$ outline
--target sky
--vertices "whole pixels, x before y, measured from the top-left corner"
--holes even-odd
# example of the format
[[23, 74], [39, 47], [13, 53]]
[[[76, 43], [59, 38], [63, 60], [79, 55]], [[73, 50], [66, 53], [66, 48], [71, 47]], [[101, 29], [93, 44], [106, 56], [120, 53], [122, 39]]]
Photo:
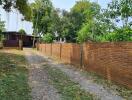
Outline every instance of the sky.
[[[0, 16], [2, 20], [6, 22], [6, 30], [9, 31], [17, 31], [22, 28], [26, 31], [27, 34], [32, 34], [33, 29], [32, 28], [32, 24], [31, 22], [23, 21], [23, 22], [21, 21], [22, 17], [21, 13], [20, 15], [18, 11], [14, 10], [10, 13], [9, 14], [7, 13], [0, 7], [0, 12], [1, 16]], [[76, 2], [77, 1], [79, 0], [51, 0], [53, 4], [54, 7], [57, 8], [64, 9], [70, 11], [70, 8], [72, 8]], [[112, 1], [110, 0], [98, 0], [99, 5], [100, 4], [102, 8], [106, 8], [108, 2]], [[97, 0], [89, 0], [92, 2], [96, 2]], [[29, 0], [30, 3], [34, 1], [35, 0]]]

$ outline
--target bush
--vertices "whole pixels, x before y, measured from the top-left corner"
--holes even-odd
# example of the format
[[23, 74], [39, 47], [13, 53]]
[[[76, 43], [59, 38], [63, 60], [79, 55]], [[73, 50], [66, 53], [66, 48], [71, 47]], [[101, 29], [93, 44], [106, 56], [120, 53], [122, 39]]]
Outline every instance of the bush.
[[84, 24], [83, 28], [79, 31], [77, 35], [78, 35], [77, 40], [80, 44], [81, 43], [86, 42], [86, 41], [91, 39], [92, 36], [90, 35], [93, 34], [89, 31], [90, 29], [90, 25], [88, 24]]
[[48, 43], [52, 43], [53, 41], [54, 36], [50, 33], [48, 33], [44, 35], [42, 39], [43, 42]]
[[97, 41], [104, 42], [112, 42], [125, 41], [132, 41], [132, 29], [128, 28], [120, 28], [122, 29], [117, 29], [116, 31], [103, 35], [96, 37]]
[[23, 35], [26, 35], [26, 33], [24, 29], [20, 29], [19, 32], [20, 33]]

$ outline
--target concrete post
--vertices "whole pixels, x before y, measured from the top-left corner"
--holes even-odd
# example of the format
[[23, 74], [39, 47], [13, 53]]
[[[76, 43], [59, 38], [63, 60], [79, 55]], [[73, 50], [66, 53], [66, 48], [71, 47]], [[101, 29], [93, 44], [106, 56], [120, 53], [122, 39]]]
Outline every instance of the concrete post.
[[51, 57], [52, 55], [52, 42], [51, 44]]
[[62, 58], [61, 59], [62, 52], [62, 44], [60, 42], [60, 61]]

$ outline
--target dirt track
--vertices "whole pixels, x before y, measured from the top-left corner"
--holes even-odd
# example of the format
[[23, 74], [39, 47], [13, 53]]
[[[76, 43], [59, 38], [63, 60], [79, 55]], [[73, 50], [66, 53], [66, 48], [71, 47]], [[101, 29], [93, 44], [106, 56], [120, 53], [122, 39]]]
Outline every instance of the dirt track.
[[29, 67], [29, 83], [32, 89], [31, 95], [33, 99], [31, 100], [60, 100], [60, 98], [59, 94], [58, 94], [56, 89], [51, 85], [49, 83], [48, 74], [47, 76], [46, 72], [41, 65], [44, 65], [46, 62], [43, 57], [39, 55], [32, 51], [34, 50], [30, 49], [24, 49], [25, 55], [28, 61], [30, 66]]
[[72, 80], [80, 85], [82, 89], [83, 89], [87, 92], [88, 92], [97, 96], [97, 98], [101, 99], [102, 100], [126, 100], [119, 96], [118, 96], [116, 92], [111, 90], [106, 90], [104, 87], [93, 82], [92, 79], [89, 79], [83, 75], [79, 71], [74, 68], [67, 65], [63, 65], [63, 64], [56, 63], [52, 60], [45, 57], [40, 53], [34, 50], [30, 49], [24, 49], [25, 54], [28, 61], [30, 65], [29, 70], [29, 84], [30, 84], [32, 88], [32, 92], [31, 94], [33, 98], [33, 100], [60, 100], [60, 96], [57, 92], [57, 91], [53, 86], [49, 84], [48, 79], [48, 74], [47, 76], [46, 72], [42, 66], [47, 64], [51, 66], [52, 67], [56, 67], [60, 69]]

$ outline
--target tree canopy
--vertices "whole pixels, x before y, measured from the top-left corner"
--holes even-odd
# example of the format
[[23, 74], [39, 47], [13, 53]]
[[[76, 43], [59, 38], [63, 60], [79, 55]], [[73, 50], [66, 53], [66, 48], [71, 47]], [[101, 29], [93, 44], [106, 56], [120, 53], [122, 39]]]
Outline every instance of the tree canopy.
[[28, 0], [0, 0], [0, 5], [2, 5], [3, 9], [6, 9], [4, 10], [8, 12], [12, 11], [10, 10], [13, 9], [13, 8], [18, 10], [24, 17], [24, 19], [28, 21], [31, 20], [31, 14], [32, 12], [30, 6], [28, 2]]
[[[50, 38], [49, 34], [53, 36], [54, 38], [55, 39], [60, 40], [58, 38], [65, 40], [67, 41], [65, 42], [77, 42], [81, 43], [89, 41], [96, 42], [115, 41], [131, 41], [132, 33], [131, 34], [132, 24], [132, 1], [130, 0], [114, 0], [108, 3], [107, 7], [106, 9], [102, 9], [99, 4], [95, 3], [96, 2], [91, 2], [88, 0], [81, 0], [77, 1], [75, 5], [72, 7], [70, 11], [62, 10], [54, 8], [51, 1], [49, 0], [36, 0], [31, 6], [33, 12], [32, 19], [33, 24], [34, 32], [35, 33], [40, 36]], [[119, 37], [121, 38], [123, 39], [119, 39]], [[127, 37], [131, 36], [130, 37], [130, 38]], [[124, 37], [126, 36], [127, 38]]]
[[32, 3], [31, 6], [33, 13], [32, 21], [33, 23], [34, 33], [39, 33], [39, 35], [43, 34], [44, 33], [48, 33], [50, 31], [51, 23], [51, 18], [52, 6], [53, 8], [51, 1], [49, 0], [36, 0], [35, 3]]
[[5, 22], [3, 20], [2, 22], [0, 17], [0, 41], [2, 41], [4, 38], [2, 32], [5, 31]]
[[26, 33], [24, 29], [20, 29], [18, 32], [22, 35], [26, 35]]

